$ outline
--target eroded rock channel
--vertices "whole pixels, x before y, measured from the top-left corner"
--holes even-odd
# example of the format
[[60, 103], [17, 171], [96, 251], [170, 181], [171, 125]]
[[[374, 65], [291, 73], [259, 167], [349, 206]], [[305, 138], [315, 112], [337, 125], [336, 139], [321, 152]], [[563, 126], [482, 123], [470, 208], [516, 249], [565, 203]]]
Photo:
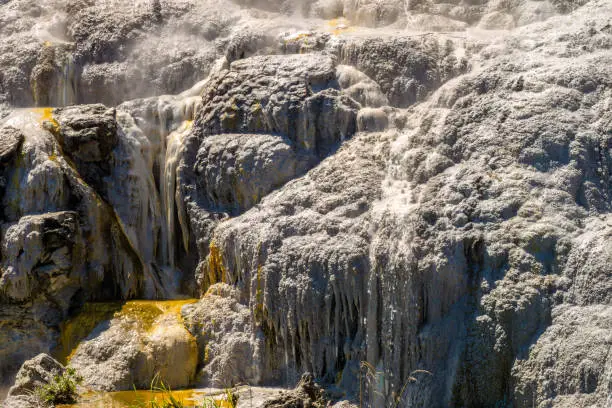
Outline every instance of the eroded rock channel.
[[35, 390], [74, 369], [82, 378], [79, 407], [135, 405], [137, 398], [160, 398], [145, 391], [157, 378], [192, 406], [201, 406], [209, 389], [235, 389], [241, 406], [284, 407], [603, 407], [612, 404], [612, 6], [607, 0], [480, 1], [316, 0], [208, 1], [0, 0], [0, 383], [4, 408], [39, 406]]

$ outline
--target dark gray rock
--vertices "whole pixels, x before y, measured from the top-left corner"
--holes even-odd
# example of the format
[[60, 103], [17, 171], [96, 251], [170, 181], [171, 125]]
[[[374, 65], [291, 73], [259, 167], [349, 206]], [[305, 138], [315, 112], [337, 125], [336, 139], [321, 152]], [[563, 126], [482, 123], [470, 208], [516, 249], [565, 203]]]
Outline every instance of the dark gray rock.
[[295, 390], [283, 393], [279, 396], [266, 401], [262, 406], [264, 408], [321, 408], [327, 406], [324, 396], [323, 389], [315, 383], [314, 376], [310, 373], [305, 373], [302, 376]]
[[436, 37], [424, 36], [421, 37], [406, 37], [386, 38], [350, 39], [340, 45], [339, 56], [341, 63], [354, 66], [377, 83], [388, 99], [390, 105], [397, 107], [406, 107], [423, 100], [442, 84], [455, 77], [468, 71], [468, 60], [455, 54], [456, 44], [450, 39], [445, 42]]
[[110, 153], [116, 146], [118, 141], [116, 115], [114, 109], [99, 105], [83, 105], [63, 108], [53, 109], [53, 119], [58, 123], [52, 123], [47, 125], [56, 136], [65, 153], [73, 159], [83, 163], [108, 161]]
[[53, 133], [61, 147], [64, 154], [75, 164], [80, 176], [103, 197], [108, 200], [108, 195], [105, 190], [104, 179], [111, 175], [111, 154], [118, 143], [118, 128], [115, 110], [107, 108], [103, 105], [78, 105], [78, 106], [54, 109], [52, 121], [45, 122], [45, 127]]
[[[187, 136], [178, 177], [185, 207], [190, 221], [190, 234], [200, 257], [196, 275], [199, 281], [209, 274], [203, 261], [208, 252], [210, 234], [218, 219], [224, 217], [224, 211], [236, 215], [257, 204], [264, 194], [299, 175], [336, 150], [343, 141], [351, 137], [356, 130], [358, 104], [337, 89], [336, 67], [332, 58], [319, 54], [308, 55], [266, 56], [249, 58], [237, 61], [211, 77], [202, 92], [202, 108], [198, 113], [193, 132]], [[265, 133], [275, 135], [264, 140], [278, 138], [277, 142], [260, 145], [255, 157], [244, 163], [244, 175], [239, 175], [240, 169], [231, 164], [244, 160], [241, 156], [251, 150], [247, 145], [238, 149], [224, 149], [211, 157], [209, 153], [220, 150], [211, 143], [232, 145], [224, 140], [224, 134], [245, 133], [240, 139], [247, 141], [250, 133]], [[206, 164], [216, 156], [221, 157], [221, 166], [212, 167]], [[233, 191], [228, 193], [228, 180]], [[237, 136], [226, 136], [230, 141]], [[283, 154], [277, 147], [283, 146]], [[263, 135], [257, 140], [264, 141]], [[248, 174], [249, 166], [253, 171]], [[200, 289], [206, 291], [206, 285]]]
[[[610, 276], [608, 238], [611, 203], [610, 110], [610, 2], [605, 0], [429, 1], [376, 0], [153, 2], [137, 9], [125, 1], [110, 7], [91, 1], [39, 4], [32, 0], [11, 0], [0, 7], [0, 117], [17, 106], [62, 105], [88, 101], [116, 104], [130, 98], [180, 92], [212, 72], [210, 77], [185, 93], [124, 102], [115, 115], [92, 105], [55, 112], [45, 126], [59, 138], [41, 129], [40, 111], [17, 111], [6, 120], [24, 136], [17, 156], [11, 146], [1, 175], [2, 257], [0, 264], [4, 292], [0, 312], [0, 371], [6, 378], [23, 359], [50, 348], [58, 334], [54, 328], [84, 299], [175, 296], [183, 275], [191, 293], [215, 289], [183, 315], [199, 345], [205, 382], [225, 385], [242, 381], [293, 386], [305, 371], [354, 397], [359, 389], [362, 406], [381, 406], [607, 406], [610, 392], [609, 326]], [[78, 362], [92, 382], [105, 389], [126, 388], [133, 374], [146, 379], [155, 369], [154, 354], [173, 360], [172, 336], [139, 354], [149, 334], [130, 337], [131, 330], [114, 325], [82, 347]], [[66, 213], [77, 213], [76, 223], [62, 222], [46, 245], [40, 220]], [[291, 396], [278, 404], [304, 404], [304, 398]], [[172, 325], [174, 334], [187, 335], [181, 323]]]
[[331, 58], [321, 55], [256, 56], [232, 63], [229, 69], [220, 72], [211, 79], [203, 94], [202, 109], [198, 116], [196, 126], [200, 135], [211, 135], [227, 133], [275, 133], [285, 136], [295, 144], [296, 148], [323, 157], [330, 153], [339, 142], [350, 137], [355, 131], [356, 104], [337, 90], [335, 64]]
[[[220, 224], [213, 233], [214, 255], [209, 257], [242, 291], [254, 313], [253, 325], [270, 343], [271, 355], [287, 355], [283, 369], [296, 376], [308, 370], [325, 379], [338, 364], [345, 367], [341, 384], [355, 390], [360, 374], [350, 376], [350, 368], [366, 360], [374, 370], [367, 382], [364, 400], [371, 406], [392, 405], [398, 397], [406, 406], [492, 406], [536, 399], [536, 403], [586, 406], [607, 404], [606, 387], [607, 339], [586, 346], [594, 358], [581, 364], [582, 377], [569, 365], [553, 363], [553, 335], [546, 335], [546, 330], [560, 330], [574, 318], [561, 312], [564, 303], [608, 308], [607, 286], [610, 268], [603, 265], [608, 253], [605, 243], [610, 198], [610, 119], [607, 98], [612, 83], [608, 72], [610, 35], [607, 17], [612, 11], [606, 2], [590, 2], [569, 17], [556, 17], [544, 24], [529, 25], [478, 52], [485, 60], [480, 68], [438, 86], [435, 73], [427, 101], [406, 112], [404, 129], [388, 149], [372, 134], [355, 138], [305, 176], [286, 185], [243, 214]], [[379, 151], [390, 160], [382, 166], [384, 176], [375, 176], [373, 159], [360, 152]], [[364, 72], [376, 82], [384, 82], [387, 64]], [[366, 181], [356, 178], [357, 168], [373, 170]], [[606, 324], [585, 324], [585, 333]], [[585, 20], [592, 21], [591, 36], [584, 29]], [[389, 72], [401, 76], [391, 62]], [[527, 396], [529, 386], [539, 391]], [[577, 361], [588, 360], [581, 352]], [[586, 387], [576, 385], [586, 378]]]

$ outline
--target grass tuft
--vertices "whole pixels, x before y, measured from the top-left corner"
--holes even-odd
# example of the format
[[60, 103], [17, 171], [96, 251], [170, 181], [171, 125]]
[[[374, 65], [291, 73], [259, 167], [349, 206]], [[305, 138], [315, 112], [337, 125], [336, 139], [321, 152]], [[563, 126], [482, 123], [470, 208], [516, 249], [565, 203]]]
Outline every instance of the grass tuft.
[[156, 375], [153, 379], [150, 386], [150, 391], [153, 395], [155, 393], [160, 395], [160, 399], [156, 398], [146, 401], [140, 401], [134, 405], [130, 406], [130, 408], [186, 408], [190, 407], [199, 408], [237, 408], [238, 397], [232, 389], [225, 389], [223, 399], [218, 399], [208, 398], [200, 405], [195, 406], [191, 404], [187, 405], [184, 400], [176, 397], [169, 386], [168, 386]]
[[55, 375], [50, 383], [37, 388], [34, 390], [34, 394], [37, 400], [41, 401], [43, 405], [52, 406], [59, 404], [72, 404], [76, 403], [78, 398], [77, 387], [83, 380], [81, 376], [77, 374], [73, 368], [67, 368], [63, 375]]

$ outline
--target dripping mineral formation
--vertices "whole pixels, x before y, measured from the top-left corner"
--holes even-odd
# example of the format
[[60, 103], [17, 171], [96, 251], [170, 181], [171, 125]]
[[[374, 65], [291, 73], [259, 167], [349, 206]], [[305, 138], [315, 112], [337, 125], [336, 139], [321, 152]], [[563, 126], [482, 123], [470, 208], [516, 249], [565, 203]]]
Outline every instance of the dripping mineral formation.
[[0, 0], [0, 388], [3, 407], [37, 407], [36, 390], [70, 367], [84, 377], [79, 391], [84, 395], [146, 388], [157, 377], [173, 388], [223, 388], [249, 384], [260, 397], [255, 403], [240, 391], [239, 406], [286, 407], [335, 405], [339, 407], [612, 407], [612, 3], [607, 0], [420, 1], [406, 0]]

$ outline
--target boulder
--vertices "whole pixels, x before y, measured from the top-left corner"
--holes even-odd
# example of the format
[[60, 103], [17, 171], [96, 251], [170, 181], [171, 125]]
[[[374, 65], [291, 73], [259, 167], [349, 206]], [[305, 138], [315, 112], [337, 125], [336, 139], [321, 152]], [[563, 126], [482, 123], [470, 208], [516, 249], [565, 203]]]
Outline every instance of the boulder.
[[[193, 130], [185, 139], [183, 152], [177, 174], [180, 192], [190, 223], [191, 241], [200, 256], [197, 276], [208, 274], [204, 260], [207, 255], [211, 230], [225, 214], [238, 215], [255, 205], [271, 190], [300, 175], [336, 150], [344, 140], [348, 139], [355, 133], [358, 104], [339, 90], [336, 80], [336, 66], [333, 58], [322, 54], [307, 55], [280, 55], [252, 57], [236, 61], [210, 78], [202, 92], [202, 107], [197, 116]], [[220, 166], [206, 164], [216, 157], [222, 157]], [[239, 148], [234, 142], [238, 140], [253, 140]], [[242, 172], [231, 164], [242, 162]], [[269, 134], [274, 136], [250, 136], [254, 133]], [[259, 143], [257, 150], [251, 147], [253, 142]]]
[[198, 350], [196, 340], [184, 326], [180, 317], [180, 307], [182, 303], [171, 303], [167, 308], [163, 302], [145, 301], [129, 302], [109, 320], [102, 321], [78, 346], [71, 357], [69, 366], [76, 369], [84, 379], [84, 384], [95, 390], [104, 391], [115, 391], [130, 390], [134, 387], [141, 389], [149, 389], [152, 382], [156, 378], [172, 389], [184, 388], [192, 384], [195, 379], [196, 369], [198, 362]]
[[228, 70], [224, 70], [212, 77], [203, 93], [202, 109], [196, 122], [197, 132], [200, 136], [228, 133], [275, 133], [285, 136], [295, 144], [297, 148], [324, 158], [341, 141], [351, 136], [355, 131], [356, 103], [339, 93], [335, 84], [335, 65], [332, 58], [322, 55], [308, 55], [266, 56], [254, 57], [237, 61], [231, 64]]
[[64, 374], [65, 368], [57, 361], [45, 353], [24, 362], [17, 374], [15, 383], [9, 391], [8, 396], [11, 397], [29, 395], [37, 388], [50, 383], [55, 376]]
[[292, 143], [285, 138], [271, 135], [225, 134], [208, 137], [204, 140], [197, 155], [196, 169], [198, 188], [205, 192], [211, 209], [216, 209], [233, 214], [239, 214], [252, 207], [270, 192], [280, 187], [285, 183], [302, 174], [311, 164], [312, 159], [305, 155], [300, 156], [294, 149]]
[[107, 161], [110, 154], [117, 144], [118, 139], [117, 130], [116, 114], [114, 109], [110, 109], [100, 104], [94, 105], [84, 105], [53, 109], [53, 120], [47, 125], [55, 134], [64, 152], [68, 154], [72, 159], [83, 163]]
[[281, 395], [264, 402], [261, 408], [322, 408], [327, 406], [324, 396], [323, 389], [315, 383], [313, 375], [310, 373], [304, 373], [294, 390], [287, 392], [281, 393]]

